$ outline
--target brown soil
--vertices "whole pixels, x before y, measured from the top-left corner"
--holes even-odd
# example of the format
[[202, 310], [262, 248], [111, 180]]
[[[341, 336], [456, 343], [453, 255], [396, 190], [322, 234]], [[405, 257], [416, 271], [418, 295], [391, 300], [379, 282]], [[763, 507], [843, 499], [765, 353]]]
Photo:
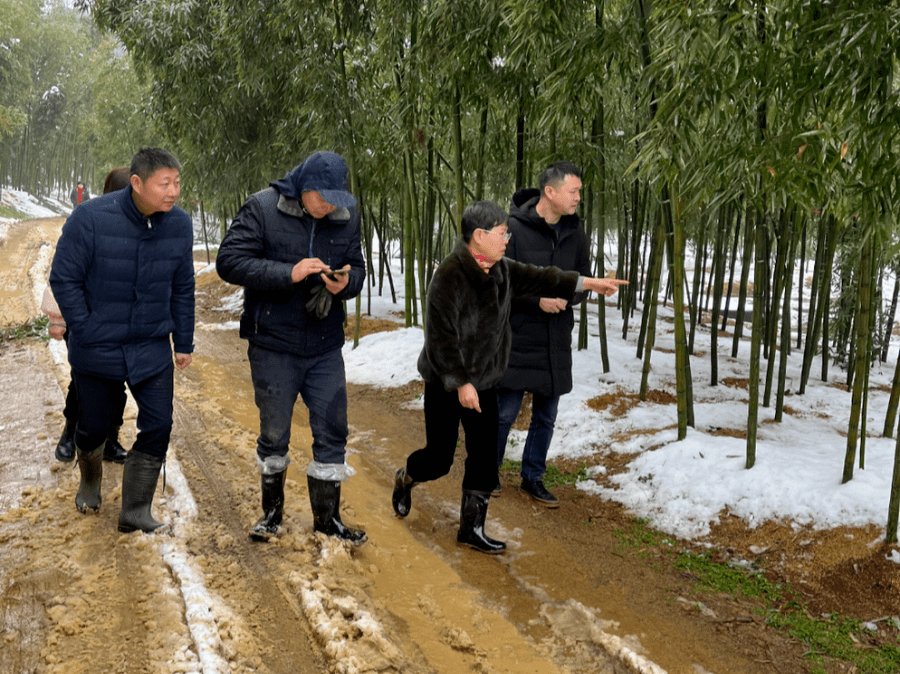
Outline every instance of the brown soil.
[[[258, 515], [259, 490], [254, 451], [257, 421], [245, 352], [235, 330], [198, 329], [195, 363], [176, 378], [176, 412], [172, 448], [200, 513], [177, 529], [174, 541], [203, 573], [206, 584], [228, 609], [214, 614], [221, 656], [231, 672], [439, 672], [443, 674], [519, 672], [655, 672], [610, 655], [623, 645], [669, 673], [759, 674], [809, 672], [804, 645], [763, 624], [757, 600], [705, 591], [670, 563], [675, 552], [712, 545], [717, 559], [757, 561], [771, 580], [789, 582], [812, 614], [836, 612], [866, 620], [897, 614], [900, 598], [897, 565], [890, 562], [874, 528], [818, 531], [772, 522], [753, 528], [724, 512], [706, 541], [627, 544], [635, 520], [620, 505], [566, 486], [554, 488], [562, 507], [547, 511], [518, 491], [516, 474], [502, 474], [502, 495], [491, 502], [487, 532], [510, 543], [507, 554], [492, 558], [456, 547], [455, 536], [462, 468], [462, 451], [447, 478], [415, 488], [411, 516], [399, 521], [390, 510], [393, 473], [424, 440], [422, 413], [404, 405], [422, 392], [419, 381], [392, 390], [349, 385], [350, 458], [358, 473], [344, 488], [344, 521], [365, 526], [371, 542], [352, 551], [312, 533], [304, 475], [310, 437], [301, 403], [295, 416], [284, 534], [268, 546], [249, 543], [245, 531]], [[82, 517], [72, 506], [78, 470], [52, 461], [52, 448], [61, 426], [61, 387], [67, 383], [66, 367], [53, 364], [43, 343], [22, 341], [0, 347], [3, 477], [0, 481], [0, 609], [5, 617], [0, 640], [0, 672], [193, 672], [187, 601], [151, 537], [116, 533], [122, 467], [107, 465], [104, 475], [104, 504], [98, 517]], [[197, 278], [198, 325], [237, 320], [216, 308], [235, 290], [210, 273]], [[12, 234], [0, 253], [4, 285], [23, 284], [21, 248]], [[558, 469], [573, 472], [584, 464], [603, 464], [607, 477], [623, 471], [632, 456], [596, 454], [588, 460], [560, 462]], [[636, 395], [620, 393], [590, 403], [620, 411], [640, 402]], [[363, 319], [361, 333], [394, 328], [395, 323]], [[649, 404], [674, 404], [671, 392], [650, 391]], [[155, 508], [172, 517], [171, 485]], [[310, 600], [312, 588], [327, 594], [320, 607]], [[381, 626], [378, 633], [359, 629], [368, 619]], [[871, 639], [897, 640], [886, 627]], [[126, 419], [126, 440], [133, 437], [133, 417]], [[27, 316], [35, 314], [34, 302], [23, 300]], [[344, 636], [338, 641], [323, 635], [329, 628]], [[848, 671], [839, 665], [828, 665], [827, 672]]]

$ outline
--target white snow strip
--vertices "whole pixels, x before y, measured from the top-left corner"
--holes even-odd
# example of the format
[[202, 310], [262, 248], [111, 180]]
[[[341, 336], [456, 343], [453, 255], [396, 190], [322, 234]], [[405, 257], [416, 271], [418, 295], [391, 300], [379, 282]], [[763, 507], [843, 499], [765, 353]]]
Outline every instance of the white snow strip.
[[183, 544], [177, 540], [172, 543], [158, 543], [157, 549], [179, 582], [180, 591], [186, 607], [185, 615], [189, 630], [196, 646], [200, 662], [200, 671], [204, 674], [221, 674], [231, 671], [227, 661], [220, 654], [223, 649], [214, 612], [214, 607], [221, 607], [222, 603], [214, 599], [206, 588], [203, 575], [195, 569], [190, 559], [182, 549]]

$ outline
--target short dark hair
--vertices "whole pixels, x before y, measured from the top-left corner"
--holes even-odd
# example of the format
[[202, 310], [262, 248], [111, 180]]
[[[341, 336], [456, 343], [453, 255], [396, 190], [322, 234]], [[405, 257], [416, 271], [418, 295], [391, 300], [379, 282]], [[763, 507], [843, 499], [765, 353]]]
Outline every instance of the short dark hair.
[[136, 175], [144, 182], [159, 170], [164, 168], [175, 169], [180, 171], [182, 167], [179, 161], [169, 151], [159, 148], [142, 148], [133, 157], [130, 168], [130, 175]]
[[119, 166], [110, 171], [105, 180], [103, 194], [124, 189], [130, 182], [130, 175], [129, 167], [125, 166]]
[[564, 182], [567, 176], [574, 176], [581, 180], [582, 176], [580, 168], [568, 161], [560, 161], [552, 164], [545, 169], [541, 174], [539, 178], [539, 184], [542, 195], [544, 190], [547, 185], [551, 185], [555, 187]]
[[506, 224], [509, 215], [504, 209], [492, 201], [479, 201], [471, 204], [465, 208], [461, 220], [461, 235], [465, 243], [469, 243], [475, 230], [479, 229], [490, 230], [497, 226]]

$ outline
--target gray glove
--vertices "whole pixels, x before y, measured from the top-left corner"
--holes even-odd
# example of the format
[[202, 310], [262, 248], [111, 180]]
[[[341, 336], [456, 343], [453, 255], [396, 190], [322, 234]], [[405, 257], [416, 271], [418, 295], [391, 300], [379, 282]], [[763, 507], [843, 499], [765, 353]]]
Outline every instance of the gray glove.
[[332, 303], [332, 293], [328, 291], [327, 287], [322, 286], [317, 289], [314, 289], [310, 300], [306, 303], [305, 308], [308, 313], [314, 313], [320, 319], [324, 319], [330, 311]]

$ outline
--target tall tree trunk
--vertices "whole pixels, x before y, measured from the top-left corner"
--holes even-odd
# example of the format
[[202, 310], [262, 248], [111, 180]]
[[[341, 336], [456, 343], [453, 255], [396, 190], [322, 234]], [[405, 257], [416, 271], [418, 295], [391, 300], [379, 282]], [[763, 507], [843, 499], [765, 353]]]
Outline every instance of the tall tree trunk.
[[669, 273], [672, 279], [674, 320], [675, 324], [675, 355], [678, 433], [678, 440], [683, 440], [686, 436], [688, 426], [694, 427], [694, 416], [691, 375], [685, 318], [684, 290], [685, 286], [684, 251], [684, 232], [680, 209], [674, 203], [669, 191], [669, 186], [664, 184], [662, 194], [661, 212], [666, 228], [667, 236], [670, 240]]
[[488, 132], [489, 108], [486, 102], [482, 108], [478, 139], [478, 147], [477, 154], [475, 158], [475, 201], [480, 201], [484, 199], [484, 182], [486, 142]]
[[460, 88], [458, 82], [454, 82], [452, 94], [451, 111], [451, 119], [453, 150], [453, 167], [455, 176], [456, 218], [459, 223], [465, 206], [465, 196], [463, 170], [462, 137], [462, 108]]
[[796, 240], [792, 226], [790, 240], [788, 244], [787, 259], [785, 270], [782, 317], [781, 336], [781, 347], [779, 355], [778, 385], [776, 391], [775, 420], [780, 423], [783, 418], [783, 412], [786, 384], [786, 379], [791, 342], [790, 305], [793, 276], [793, 263]]
[[727, 327], [727, 322], [733, 312], [731, 308], [731, 301], [733, 290], [734, 278], [737, 259], [737, 253], [739, 245], [741, 224], [742, 220], [742, 209], [737, 207], [735, 217], [735, 225], [732, 249], [730, 260], [729, 278], [727, 285], [727, 291], [724, 305], [725, 309], [722, 317], [721, 330], [725, 331]]
[[885, 318], [885, 327], [881, 355], [881, 362], [887, 362], [887, 358], [890, 344], [890, 340], [893, 330], [895, 321], [898, 302], [898, 297], [900, 297], [900, 275], [897, 270], [895, 265], [894, 273], [895, 277], [890, 307], [887, 315]]
[[855, 322], [857, 347], [856, 352], [857, 372], [852, 393], [845, 459], [842, 483], [852, 480], [857, 447], [857, 442], [866, 378], [863, 373], [868, 366], [866, 360], [868, 356], [869, 320], [871, 313], [871, 285], [874, 232], [870, 230], [864, 236], [860, 258], [858, 290], [859, 298], [857, 316]]
[[725, 249], [727, 232], [730, 231], [730, 224], [732, 217], [732, 206], [725, 206], [719, 209], [720, 219], [716, 234], [713, 268], [711, 272], [713, 301], [710, 326], [711, 349], [710, 347], [711, 369], [710, 386], [716, 386], [718, 378], [718, 330], [720, 309], [721, 305], [725, 271]]
[[893, 544], [898, 542], [898, 519], [900, 519], [900, 434], [898, 434], [898, 438], [895, 444], [895, 451], [891, 485], [885, 542], [889, 544]]
[[647, 331], [640, 390], [640, 400], [646, 401], [649, 374], [651, 367], [651, 357], [653, 348], [655, 344], [655, 333], [658, 304], [657, 299], [659, 292], [660, 277], [665, 243], [665, 231], [661, 213], [657, 219], [651, 248], [650, 261], [647, 283], [645, 305], [643, 315], [647, 317], [646, 323]]
[[698, 318], [698, 314], [701, 310], [701, 302], [703, 267], [703, 263], [706, 253], [706, 231], [704, 228], [696, 244], [695, 264], [693, 280], [693, 300], [690, 304], [690, 328], [688, 342], [688, 350], [691, 355], [694, 351], [694, 340]]
[[749, 275], [752, 264], [756, 233], [755, 228], [752, 222], [751, 206], [747, 205], [745, 218], [745, 238], [742, 259], [741, 277], [739, 291], [739, 295], [732, 347], [732, 358], [738, 357], [740, 341], [742, 336], [748, 290]]
[[526, 93], [524, 85], [520, 85], [519, 92], [519, 104], [516, 119], [516, 147], [515, 170], [515, 191], [521, 190], [524, 186], [525, 172], [524, 158], [525, 142], [526, 98]]
[[798, 295], [797, 318], [797, 349], [802, 348], [803, 320], [802, 321], [803, 312], [802, 308], [803, 304], [803, 292], [806, 263], [807, 223], [809, 219], [804, 215], [802, 228], [800, 234], [799, 272], [798, 279]]
[[760, 357], [762, 338], [762, 329], [764, 306], [763, 287], [766, 283], [765, 268], [765, 232], [764, 215], [758, 211], [754, 228], [756, 235], [754, 275], [754, 295], [751, 334], [751, 346], [748, 391], [749, 395], [747, 433], [746, 460], [746, 468], [750, 469], [755, 465], [759, 402]]
[[821, 298], [819, 292], [825, 265], [825, 255], [828, 247], [826, 223], [827, 219], [824, 215], [820, 215], [817, 227], [816, 243], [816, 249], [808, 308], [807, 332], [801, 368], [801, 375], [799, 385], [799, 394], [804, 394], [812, 363], [816, 353], [818, 328], [820, 319], [820, 306]]
[[[583, 350], [587, 348], [588, 344], [587, 297], [580, 304], [578, 308], [578, 327], [577, 350]], [[583, 219], [585, 231], [589, 242], [591, 239], [592, 227], [594, 212], [594, 191], [591, 185], [585, 185], [584, 212], [585, 217]]]

